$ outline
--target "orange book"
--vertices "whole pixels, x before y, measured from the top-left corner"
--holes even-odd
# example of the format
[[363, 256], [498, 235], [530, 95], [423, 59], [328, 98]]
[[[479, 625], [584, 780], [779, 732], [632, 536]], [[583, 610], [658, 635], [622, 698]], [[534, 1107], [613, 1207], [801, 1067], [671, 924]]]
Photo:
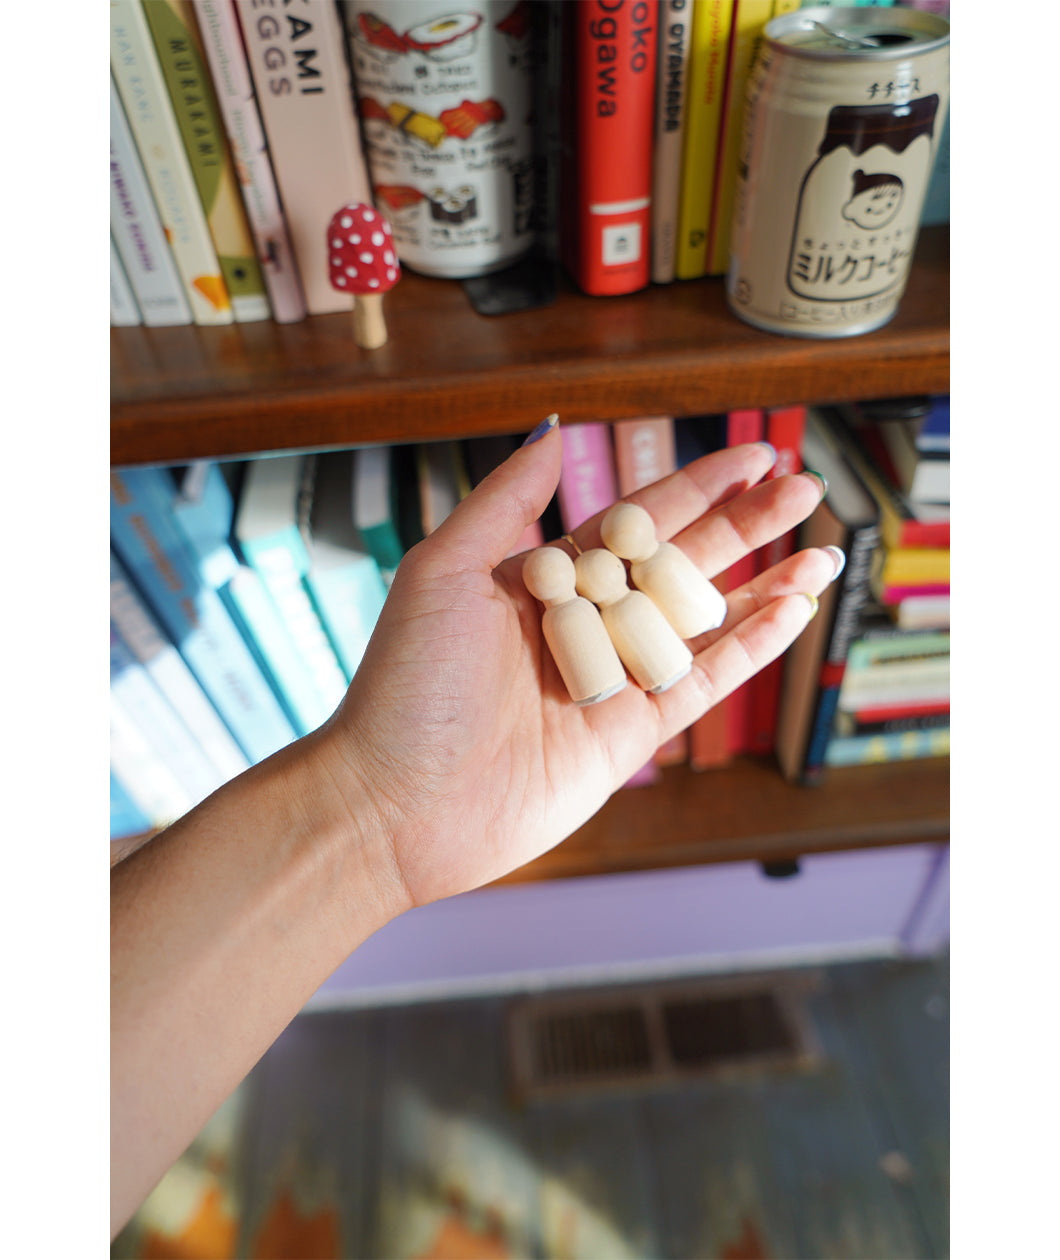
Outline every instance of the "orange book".
[[572, 143], [566, 154], [568, 217], [563, 248], [564, 260], [575, 281], [587, 294], [602, 295], [630, 293], [646, 286], [650, 278], [651, 226], [657, 33], [657, 6], [639, 2], [620, 6], [598, 0], [566, 6], [571, 56], [568, 78], [573, 117]]

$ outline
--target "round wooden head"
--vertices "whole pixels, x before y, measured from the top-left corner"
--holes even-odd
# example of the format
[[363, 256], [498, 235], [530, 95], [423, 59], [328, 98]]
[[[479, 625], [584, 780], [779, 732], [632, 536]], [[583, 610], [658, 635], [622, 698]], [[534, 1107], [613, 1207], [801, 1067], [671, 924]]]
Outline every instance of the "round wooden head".
[[630, 593], [626, 578], [626, 571], [621, 559], [610, 551], [603, 548], [596, 548], [580, 554], [575, 562], [576, 585], [578, 592], [598, 605], [612, 603]]
[[657, 549], [658, 545], [654, 523], [649, 513], [644, 508], [632, 503], [620, 502], [613, 505], [604, 516], [601, 523], [601, 534], [606, 547], [622, 559], [638, 562], [649, 558]]
[[540, 547], [531, 552], [524, 561], [522, 571], [524, 584], [533, 596], [547, 605], [551, 605], [568, 601], [576, 598], [575, 577], [575, 565], [567, 553], [555, 547]]

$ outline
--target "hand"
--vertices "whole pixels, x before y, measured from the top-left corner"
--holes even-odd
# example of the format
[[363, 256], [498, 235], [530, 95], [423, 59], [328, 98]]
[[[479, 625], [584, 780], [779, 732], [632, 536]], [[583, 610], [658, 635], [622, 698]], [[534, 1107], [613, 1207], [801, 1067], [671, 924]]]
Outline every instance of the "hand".
[[[570, 700], [541, 632], [542, 607], [522, 585], [522, 557], [504, 558], [525, 527], [543, 512], [558, 485], [562, 439], [555, 431], [518, 451], [478, 487], [431, 536], [407, 553], [360, 668], [341, 707], [321, 734], [331, 775], [341, 785], [352, 777], [362, 809], [365, 787], [373, 795], [389, 842], [400, 910], [475, 887], [513, 870], [554, 846], [590, 817], [655, 751], [782, 652], [813, 616], [816, 596], [836, 574], [836, 559], [819, 548], [795, 555], [729, 595], [725, 625], [690, 644], [695, 654], [692, 674], [658, 697], [644, 692], [632, 681], [615, 697], [581, 709]], [[824, 488], [813, 474], [786, 476], [758, 485], [774, 462], [769, 447], [757, 443], [712, 454], [629, 497], [650, 511], [660, 537], [674, 540], [709, 578], [798, 524], [816, 508]], [[573, 532], [580, 550], [601, 545], [598, 516]]]

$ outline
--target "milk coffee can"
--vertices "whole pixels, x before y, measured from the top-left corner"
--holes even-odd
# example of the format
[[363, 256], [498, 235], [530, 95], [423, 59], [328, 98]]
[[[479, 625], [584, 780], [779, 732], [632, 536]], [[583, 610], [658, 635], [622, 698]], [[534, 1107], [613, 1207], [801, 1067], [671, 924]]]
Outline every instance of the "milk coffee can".
[[814, 6], [769, 21], [750, 78], [726, 292], [730, 308], [746, 322], [769, 331], [805, 337], [828, 338], [860, 334], [882, 326], [895, 314], [909, 275], [923, 205], [949, 103], [949, 24], [943, 17], [915, 9]]
[[529, 7], [518, 0], [476, 0], [461, 8], [461, 0], [345, 0], [343, 12], [358, 109], [376, 205], [390, 221], [401, 264], [427, 275], [454, 278], [474, 277], [504, 268], [527, 252], [533, 242], [532, 36]]

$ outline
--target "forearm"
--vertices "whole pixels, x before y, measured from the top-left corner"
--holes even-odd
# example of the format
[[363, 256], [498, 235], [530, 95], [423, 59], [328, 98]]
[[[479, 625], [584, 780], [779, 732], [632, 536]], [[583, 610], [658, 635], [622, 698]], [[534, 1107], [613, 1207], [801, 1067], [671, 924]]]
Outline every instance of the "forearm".
[[302, 740], [227, 785], [112, 871], [111, 1016], [112, 1229], [119, 1227], [320, 984], [368, 936], [405, 907], [390, 845], [365, 786], [346, 770], [340, 793], [330, 772], [327, 734]]

